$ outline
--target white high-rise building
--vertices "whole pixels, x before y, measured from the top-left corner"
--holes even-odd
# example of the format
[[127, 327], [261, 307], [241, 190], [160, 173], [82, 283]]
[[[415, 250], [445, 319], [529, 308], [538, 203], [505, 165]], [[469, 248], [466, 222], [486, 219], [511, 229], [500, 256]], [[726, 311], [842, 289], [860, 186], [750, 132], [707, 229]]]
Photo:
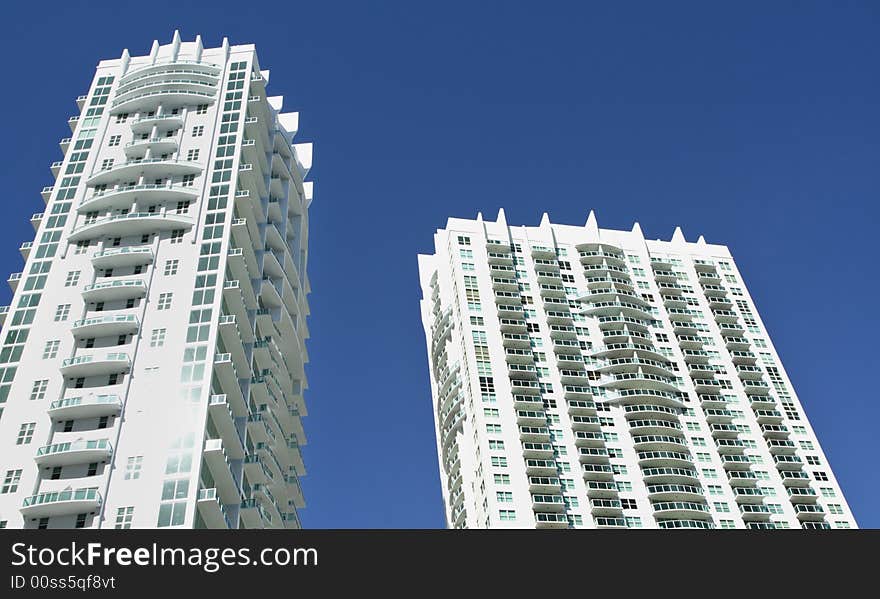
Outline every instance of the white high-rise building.
[[306, 348], [308, 213], [313, 185], [304, 181], [311, 164], [311, 144], [293, 144], [299, 115], [282, 112], [282, 97], [267, 97], [268, 70], [260, 68], [253, 44], [204, 48], [200, 37], [184, 43], [176, 32], [170, 44], [153, 43], [150, 54], [100, 61], [87, 93], [76, 99], [81, 112], [69, 120], [72, 136], [60, 142], [64, 158], [52, 164], [56, 184], [43, 189], [45, 211], [32, 217], [35, 239], [20, 245], [25, 267], [9, 279], [14, 292], [11, 305], [4, 308], [0, 363], [0, 526], [15, 528], [299, 528], [297, 510], [305, 505], [298, 478], [305, 473], [302, 458]]
[[538, 227], [508, 226], [502, 210], [496, 221], [452, 219], [435, 236], [435, 254], [419, 256], [423, 321], [427, 339], [439, 461], [448, 527], [462, 528], [856, 528], [855, 521], [727, 247], [704, 242], [688, 243], [678, 228], [670, 241], [645, 240], [638, 224], [630, 231], [600, 229], [592, 212], [584, 227], [551, 224], [546, 214]]

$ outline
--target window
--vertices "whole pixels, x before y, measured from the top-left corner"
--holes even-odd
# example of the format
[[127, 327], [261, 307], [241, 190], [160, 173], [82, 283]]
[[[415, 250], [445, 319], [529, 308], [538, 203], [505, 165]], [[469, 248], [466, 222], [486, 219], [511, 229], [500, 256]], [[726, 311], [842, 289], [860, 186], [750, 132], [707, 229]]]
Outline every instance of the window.
[[619, 501], [621, 501], [621, 505], [622, 509], [637, 509], [637, 505], [634, 499], [627, 498], [623, 498]]
[[18, 435], [16, 442], [16, 445], [22, 445], [30, 443], [32, 439], [36, 423], [32, 422], [30, 423], [23, 423], [20, 427]]
[[826, 473], [821, 471], [817, 471], [812, 474], [814, 474], [814, 478], [818, 481], [829, 481], [828, 477]]
[[121, 135], [112, 135], [109, 139], [108, 146], [113, 147], [119, 146], [121, 141]]
[[128, 113], [122, 113], [116, 115], [116, 123], [125, 123], [129, 115]]
[[164, 345], [166, 331], [165, 327], [160, 329], [153, 329], [151, 333], [150, 347], [163, 347]]
[[125, 471], [124, 478], [126, 480], [131, 480], [138, 479], [140, 476], [143, 460], [143, 456], [133, 456], [128, 458]]
[[806, 458], [807, 464], [812, 465], [820, 465], [821, 463], [819, 457], [815, 455], [807, 455]]
[[56, 357], [60, 344], [60, 340], [51, 340], [46, 343], [42, 357], [44, 359], [51, 359]]
[[495, 484], [502, 485], [510, 485], [510, 475], [506, 474], [494, 474], [493, 476]]
[[731, 529], [735, 528], [735, 522], [732, 520], [727, 519], [723, 519], [719, 521], [720, 525], [720, 528], [725, 529]]
[[74, 253], [76, 255], [84, 254], [87, 250], [90, 245], [90, 240], [81, 240], [76, 242]]
[[65, 287], [69, 287], [77, 285], [80, 277], [81, 271], [69, 271], [67, 275], [65, 282]]
[[57, 305], [56, 312], [54, 317], [54, 321], [58, 322], [62, 321], [66, 321], [68, 317], [70, 309], [70, 304]]
[[0, 494], [13, 493], [17, 491], [22, 472], [21, 468], [14, 470], [8, 470], [5, 476], [2, 486], [0, 489]]
[[500, 503], [513, 503], [513, 493], [505, 491], [497, 491], [496, 494], [496, 501]]
[[185, 479], [165, 481], [162, 494], [158, 522], [158, 527], [171, 526], [175, 526], [183, 524], [185, 519], [186, 499], [189, 493], [189, 481]]
[[50, 517], [43, 517], [38, 520], [38, 524], [37, 528], [42, 530], [48, 528], [49, 518]]
[[628, 528], [642, 528], [643, 526], [642, 521], [640, 517], [633, 517], [629, 516], [625, 518], [625, 523]]
[[618, 491], [623, 492], [628, 492], [632, 491], [632, 483], [628, 481], [618, 481], [616, 484]]
[[107, 158], [102, 161], [101, 166], [101, 170], [109, 170], [113, 166], [115, 158]]
[[184, 232], [183, 228], [178, 230], [175, 230], [171, 232], [170, 238], [170, 242], [173, 244], [181, 243], [183, 239]]
[[160, 294], [157, 306], [157, 310], [166, 310], [171, 308], [173, 293], [169, 292]]
[[507, 467], [508, 463], [506, 457], [502, 456], [491, 456], [491, 463], [493, 467]]
[[30, 400], [41, 400], [45, 398], [47, 386], [48, 386], [48, 379], [42, 379], [34, 381], [31, 392], [30, 396]]
[[825, 487], [821, 487], [820, 490], [823, 497], [827, 498], [831, 498], [836, 496], [835, 492], [833, 488]]
[[199, 149], [190, 149], [187, 153], [187, 161], [193, 161], [198, 160], [199, 154]]
[[86, 523], [87, 514], [85, 513], [79, 513], [81, 514], [77, 514], [77, 518], [76, 521], [75, 528], [84, 528]]
[[730, 513], [730, 508], [727, 503], [719, 502], [715, 502], [713, 503], [715, 511], [725, 513]]
[[207, 114], [208, 104], [201, 104], [197, 106], [196, 110], [196, 114]]
[[50, 475], [50, 479], [53, 480], [57, 480], [61, 478], [62, 470], [63, 472], [63, 467], [59, 466], [57, 466], [52, 468]]
[[173, 260], [166, 260], [164, 268], [164, 276], [171, 276], [177, 274], [179, 265], [179, 259], [175, 259]]
[[844, 514], [843, 509], [841, 504], [828, 504], [828, 508], [830, 513], [839, 515]]
[[202, 125], [197, 125], [199, 126], [194, 126], [192, 130], [192, 136], [195, 137], [200, 137], [203, 135], [204, 131], [204, 126]]
[[115, 529], [130, 529], [133, 517], [134, 510], [134, 506], [130, 506], [128, 507], [121, 507], [117, 509], [115, 524]]

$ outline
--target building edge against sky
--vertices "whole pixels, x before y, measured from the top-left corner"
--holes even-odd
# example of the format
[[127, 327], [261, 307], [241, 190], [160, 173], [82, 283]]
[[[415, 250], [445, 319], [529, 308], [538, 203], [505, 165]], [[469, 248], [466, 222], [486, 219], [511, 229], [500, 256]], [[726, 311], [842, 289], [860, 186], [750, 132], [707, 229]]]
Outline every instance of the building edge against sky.
[[300, 448], [306, 441], [303, 429], [308, 302], [308, 212], [314, 189], [305, 180], [312, 163], [312, 144], [293, 143], [299, 114], [282, 112], [282, 96], [266, 96], [270, 71], [260, 68], [254, 45], [230, 45], [224, 37], [221, 47], [204, 48], [200, 37], [184, 43], [176, 31], [170, 44], [153, 43], [150, 54], [100, 61], [87, 93], [76, 99], [81, 114], [70, 118], [71, 137], [60, 141], [64, 157], [50, 166], [57, 182], [42, 191], [46, 212], [33, 215], [34, 241], [21, 244], [24, 271], [12, 274], [13, 304], [0, 310], [3, 321], [0, 378], [0, 526], [12, 528], [299, 528], [297, 509], [305, 506], [299, 479], [305, 472]]
[[418, 256], [422, 292], [421, 313], [426, 335], [439, 466], [448, 528], [856, 528], [855, 520], [726, 245], [686, 242], [679, 228], [670, 241], [646, 240], [638, 224], [630, 231], [600, 229], [592, 211], [584, 227], [552, 224], [546, 214], [538, 227], [508, 226], [502, 209], [495, 221], [452, 218], [435, 235], [435, 254]]

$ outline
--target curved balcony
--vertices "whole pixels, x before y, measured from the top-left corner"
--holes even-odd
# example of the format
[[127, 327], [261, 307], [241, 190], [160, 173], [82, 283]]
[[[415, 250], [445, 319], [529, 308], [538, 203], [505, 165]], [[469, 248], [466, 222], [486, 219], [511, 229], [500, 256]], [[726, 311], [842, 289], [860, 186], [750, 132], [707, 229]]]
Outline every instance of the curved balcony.
[[111, 114], [118, 114], [124, 112], [132, 112], [155, 111], [160, 104], [167, 106], [174, 105], [209, 104], [216, 100], [217, 86], [192, 77], [171, 79], [157, 79], [133, 86], [123, 94], [118, 94], [110, 108]]
[[574, 246], [578, 252], [581, 263], [585, 265], [605, 262], [621, 266], [626, 266], [625, 255], [621, 249], [611, 245], [596, 243], [585, 243]]
[[221, 66], [204, 62], [188, 60], [176, 60], [174, 61], [160, 61], [144, 66], [132, 69], [119, 79], [120, 86], [130, 84], [147, 76], [153, 74], [173, 74], [182, 72], [187, 73], [197, 73], [217, 78], [222, 70]]
[[81, 488], [58, 491], [45, 492], [25, 498], [20, 509], [21, 515], [26, 518], [35, 518], [59, 516], [97, 511], [101, 507], [102, 499], [97, 488]]
[[601, 362], [596, 365], [599, 372], [614, 374], [637, 373], [642, 372], [653, 375], [657, 375], [671, 379], [676, 376], [669, 362], [644, 358], [636, 354], [632, 357], [610, 358]]
[[140, 247], [131, 246], [127, 247], [111, 247], [98, 252], [92, 256], [91, 261], [93, 266], [98, 269], [126, 267], [147, 264], [153, 262], [154, 257], [152, 248], [148, 247]]
[[597, 358], [607, 358], [611, 359], [623, 357], [642, 357], [652, 360], [662, 362], [668, 362], [668, 359], [653, 346], [640, 343], [612, 343], [604, 346], [594, 348], [591, 356]]
[[41, 467], [52, 467], [86, 463], [101, 462], [109, 460], [113, 452], [112, 447], [108, 439], [84, 441], [84, 440], [51, 444], [39, 448], [35, 457], [36, 464]]
[[714, 529], [715, 527], [714, 523], [710, 520], [671, 519], [673, 520], [658, 520], [657, 523], [658, 527], [662, 529]]
[[676, 502], [661, 502], [653, 503], [652, 506], [655, 517], [678, 518], [682, 519], [697, 518], [708, 515], [709, 509], [705, 503], [701, 503], [686, 501], [678, 501]]
[[693, 467], [691, 456], [687, 453], [670, 451], [640, 451], [638, 454], [639, 464], [643, 467], [661, 467], [668, 466], [672, 467], [691, 468]]
[[697, 471], [691, 468], [665, 467], [642, 468], [642, 475], [646, 484], [680, 483], [684, 484], [699, 485], [699, 480]]
[[181, 128], [184, 122], [183, 114], [163, 114], [161, 115], [146, 116], [135, 119], [130, 122], [131, 131], [136, 134], [150, 133], [154, 127], [160, 130], [164, 131]]
[[121, 237], [133, 235], [142, 235], [156, 232], [190, 228], [195, 224], [191, 217], [184, 215], [169, 213], [136, 212], [122, 215], [109, 216], [81, 226], [73, 230], [68, 238], [70, 242], [106, 236], [113, 237]]
[[146, 282], [142, 279], [128, 279], [124, 280], [107, 281], [86, 286], [82, 292], [83, 299], [87, 302], [102, 302], [143, 297], [146, 295]]
[[632, 437], [634, 447], [637, 451], [664, 450], [678, 451], [687, 450], [687, 442], [683, 437], [666, 434], [660, 435], [637, 435]]
[[637, 319], [650, 320], [654, 318], [649, 305], [624, 301], [611, 300], [604, 302], [591, 302], [582, 309], [582, 314], [595, 316], [606, 315], [611, 316], [619, 314]]
[[655, 501], [676, 501], [685, 500], [704, 501], [703, 491], [701, 487], [695, 485], [679, 484], [657, 484], [647, 486], [647, 491], [649, 498]]
[[54, 420], [67, 420], [115, 415], [120, 413], [122, 406], [120, 398], [114, 394], [105, 394], [103, 395], [96, 395], [66, 398], [54, 401], [50, 404], [47, 414]]
[[104, 170], [99, 171], [91, 175], [86, 182], [90, 186], [111, 183], [118, 180], [128, 181], [136, 179], [142, 175], [147, 179], [158, 177], [181, 176], [189, 174], [198, 175], [203, 171], [202, 165], [196, 162], [171, 158], [156, 158], [154, 159], [133, 159]]
[[153, 155], [171, 154], [177, 152], [179, 147], [179, 143], [176, 136], [159, 136], [155, 137], [142, 139], [136, 139], [126, 144], [123, 148], [126, 157], [130, 159], [135, 159], [143, 157], [149, 149]]
[[75, 337], [82, 338], [93, 338], [134, 333], [138, 331], [140, 326], [139, 319], [134, 314], [126, 314], [124, 315], [109, 315], [96, 317], [74, 321], [71, 330]]
[[110, 353], [102, 355], [86, 355], [65, 359], [60, 369], [61, 374], [66, 377], [85, 377], [120, 373], [129, 370], [131, 363], [128, 355], [124, 353]]

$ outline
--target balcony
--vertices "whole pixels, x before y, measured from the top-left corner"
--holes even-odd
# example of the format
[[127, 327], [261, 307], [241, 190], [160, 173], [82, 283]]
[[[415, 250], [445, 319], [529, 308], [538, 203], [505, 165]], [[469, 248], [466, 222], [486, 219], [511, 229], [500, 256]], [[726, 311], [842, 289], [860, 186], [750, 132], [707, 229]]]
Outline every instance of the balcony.
[[196, 162], [172, 158], [153, 158], [149, 159], [132, 159], [92, 174], [87, 180], [87, 185], [92, 186], [111, 183], [115, 181], [128, 181], [135, 180], [142, 176], [147, 180], [158, 178], [179, 177], [186, 175], [199, 175], [203, 170], [203, 166]]
[[604, 436], [601, 432], [587, 431], [575, 431], [575, 445], [579, 447], [590, 446], [604, 446]]
[[822, 506], [815, 504], [794, 504], [794, 508], [797, 518], [802, 521], [807, 520], [823, 520], [826, 514]]
[[693, 467], [691, 455], [683, 452], [663, 451], [641, 451], [637, 453], [639, 461], [639, 465], [643, 467], [669, 466], [686, 468]]
[[157, 232], [191, 228], [194, 224], [193, 218], [182, 214], [154, 212], [136, 212], [125, 214], [113, 215], [84, 224], [74, 229], [68, 238], [70, 242], [101, 237], [122, 237], [134, 235], [143, 235]]
[[657, 523], [659, 528], [664, 529], [715, 529], [715, 524], [708, 520], [694, 520], [674, 519], [672, 520], [659, 520]]
[[34, 213], [31, 217], [30, 221], [35, 232], [39, 229], [41, 223], [45, 213]]
[[216, 89], [204, 83], [193, 80], [179, 80], [180, 84], [172, 85], [169, 81], [152, 83], [135, 90], [130, 90], [123, 96], [117, 96], [111, 106], [112, 114], [137, 112], [154, 111], [161, 105], [187, 105], [212, 104], [216, 98]]
[[78, 338], [97, 338], [102, 337], [136, 333], [140, 327], [139, 319], [133, 314], [126, 314], [124, 315], [108, 315], [95, 317], [74, 321], [71, 328], [73, 335]]
[[550, 443], [542, 442], [522, 442], [522, 453], [525, 458], [544, 459], [552, 458], [554, 455], [554, 451], [553, 447]]
[[585, 480], [590, 480], [609, 481], [613, 480], [613, 476], [614, 472], [612, 466], [605, 464], [598, 464], [586, 463], [581, 465], [582, 475]]
[[91, 262], [96, 269], [119, 268], [148, 264], [153, 262], [153, 252], [150, 247], [146, 247], [126, 246], [128, 247], [111, 247], [98, 252], [92, 256]]
[[535, 511], [564, 511], [565, 505], [562, 495], [554, 495], [532, 494], [532, 506]]
[[698, 472], [691, 468], [658, 467], [654, 468], [642, 468], [642, 475], [648, 485], [668, 483], [677, 483], [694, 485], [699, 484]]
[[622, 509], [622, 503], [619, 499], [599, 498], [592, 498], [590, 501], [591, 514], [595, 516], [617, 516], [621, 515]]
[[199, 490], [197, 498], [197, 508], [205, 524], [208, 529], [225, 529], [230, 528], [220, 501], [219, 495], [216, 488], [204, 488]]
[[91, 211], [103, 211], [120, 208], [129, 209], [135, 201], [158, 204], [162, 203], [175, 204], [180, 201], [189, 202], [194, 201], [198, 198], [200, 191], [197, 187], [176, 184], [142, 184], [138, 185], [123, 185], [97, 193], [82, 200], [77, 209], [80, 214]]
[[33, 518], [52, 517], [84, 513], [96, 512], [101, 507], [102, 499], [97, 488], [81, 488], [58, 491], [46, 492], [24, 498], [20, 512], [23, 518]]
[[142, 279], [126, 279], [122, 280], [114, 280], [97, 283], [84, 287], [82, 294], [83, 299], [87, 302], [103, 302], [145, 297], [147, 289], [146, 282]]
[[807, 473], [799, 470], [784, 470], [779, 472], [780, 476], [783, 480], [783, 484], [787, 487], [804, 487], [809, 486], [811, 479]]
[[24, 261], [28, 261], [27, 260], [33, 247], [33, 242], [23, 242], [20, 246], [19, 250], [22, 257]]
[[60, 371], [63, 376], [74, 378], [104, 375], [127, 372], [130, 368], [131, 364], [128, 354], [124, 353], [108, 353], [106, 354], [84, 355], [66, 359], [62, 363]]
[[102, 394], [67, 398], [56, 400], [51, 403], [47, 411], [50, 418], [57, 421], [118, 415], [123, 407], [120, 398], [114, 394]]
[[800, 470], [804, 465], [803, 461], [796, 455], [774, 455], [773, 458], [774, 463], [777, 469], [782, 470]]
[[531, 459], [526, 459], [526, 471], [528, 475], [535, 476], [551, 476], [557, 474], [558, 470], [557, 464], [554, 460], [529, 458]]
[[531, 492], [546, 493], [558, 493], [561, 489], [561, 484], [559, 478], [555, 477], [551, 477], [529, 476], [529, 489]]
[[227, 401], [227, 396], [223, 395], [211, 395], [208, 406], [208, 411], [215, 428], [221, 437], [225, 448], [230, 458], [234, 460], [243, 459], [245, 454], [241, 438], [235, 424], [235, 415], [231, 406]]
[[22, 277], [22, 272], [9, 274], [8, 283], [13, 293], [15, 292]]
[[145, 116], [135, 119], [130, 122], [131, 131], [136, 135], [140, 135], [144, 133], [150, 133], [155, 125], [159, 130], [164, 131], [178, 129], [182, 127], [184, 122], [182, 114], [163, 114], [159, 115]]
[[660, 502], [652, 503], [652, 508], [656, 517], [675, 518], [687, 519], [690, 518], [698, 518], [707, 516], [709, 512], [708, 506], [704, 503], [685, 501], [677, 501], [673, 502]]
[[586, 483], [588, 497], [593, 498], [613, 498], [617, 497], [618, 491], [617, 485], [613, 482], [592, 480], [587, 480]]
[[703, 501], [704, 499], [702, 488], [696, 485], [680, 484], [655, 484], [647, 486], [647, 491], [649, 498], [653, 501], [677, 501], [682, 500]]
[[535, 514], [536, 524], [536, 528], [540, 529], [549, 528], [569, 528], [568, 520], [565, 514], [537, 512]]
[[82, 440], [54, 444], [41, 447], [37, 450], [35, 461], [38, 466], [45, 467], [68, 466], [68, 465], [109, 461], [113, 452], [112, 447], [108, 439], [86, 441]]
[[637, 435], [632, 437], [634, 447], [637, 451], [650, 450], [669, 450], [676, 451], [687, 450], [687, 445], [686, 441], [683, 437], [668, 435]]
[[519, 426], [519, 432], [521, 441], [538, 442], [549, 442], [550, 438], [550, 433], [548, 427], [523, 426]]
[[171, 154], [178, 151], [179, 145], [177, 136], [159, 136], [145, 139], [139, 138], [124, 145], [123, 150], [127, 158], [132, 159], [140, 158], [144, 156], [149, 149], [153, 155]]
[[240, 497], [240, 491], [231, 470], [231, 460], [228, 456], [221, 439], [207, 439], [204, 446], [203, 458], [210, 470], [216, 488], [221, 500], [225, 504], [238, 502]]

